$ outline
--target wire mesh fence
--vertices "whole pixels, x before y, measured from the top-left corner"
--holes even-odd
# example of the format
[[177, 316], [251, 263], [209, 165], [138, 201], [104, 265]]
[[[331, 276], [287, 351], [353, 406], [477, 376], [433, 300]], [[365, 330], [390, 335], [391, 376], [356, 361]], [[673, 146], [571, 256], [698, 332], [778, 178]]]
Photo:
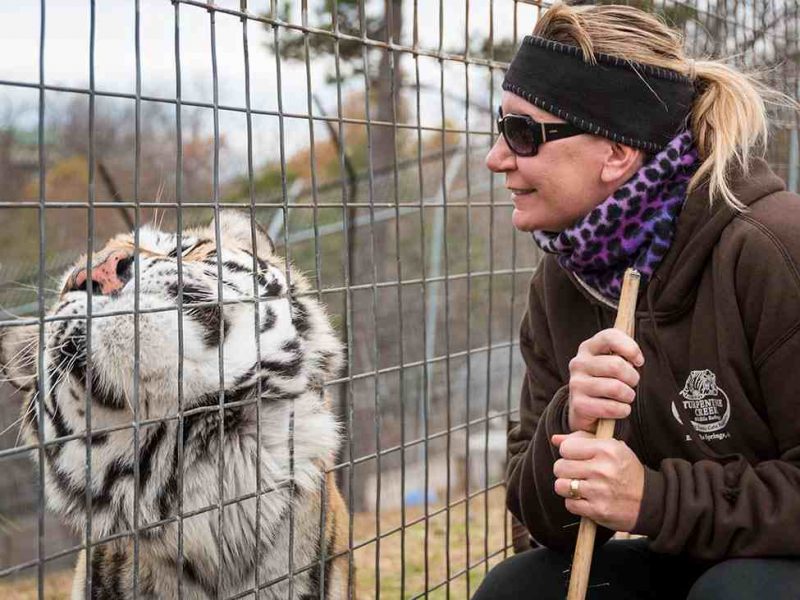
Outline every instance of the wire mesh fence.
[[[529, 279], [539, 258], [526, 237], [514, 231], [503, 183], [482, 165], [495, 134], [493, 115], [506, 62], [547, 3], [522, 0], [360, 0], [277, 2], [161, 0], [41, 2], [0, 10], [0, 46], [11, 59], [0, 65], [0, 180], [0, 340], [15, 340], [11, 360], [20, 390], [1, 382], [0, 589], [5, 597], [67, 597], [74, 576], [110, 596], [240, 597], [469, 597], [489, 567], [511, 552], [510, 522], [504, 508], [505, 431], [515, 412], [522, 369], [515, 344]], [[641, 2], [683, 29], [692, 55], [730, 56], [794, 97], [800, 88], [797, 1]], [[798, 126], [794, 115], [776, 109], [769, 160], [793, 190], [798, 188]], [[324, 369], [328, 322], [343, 346], [342, 366], [319, 385]], [[338, 447], [333, 434], [327, 414], [341, 423]], [[65, 285], [76, 303], [69, 309], [60, 298]]]

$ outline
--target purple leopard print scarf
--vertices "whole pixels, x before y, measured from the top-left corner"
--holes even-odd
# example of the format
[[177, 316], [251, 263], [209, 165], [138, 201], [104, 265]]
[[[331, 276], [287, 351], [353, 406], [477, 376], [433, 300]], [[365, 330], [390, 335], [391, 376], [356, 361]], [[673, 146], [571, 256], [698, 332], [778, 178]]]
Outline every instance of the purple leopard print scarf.
[[559, 263], [609, 300], [618, 301], [624, 272], [629, 266], [639, 270], [643, 289], [672, 243], [676, 222], [686, 196], [686, 188], [698, 165], [698, 156], [690, 131], [684, 131], [677, 136], [627, 182], [588, 214], [563, 232], [534, 231], [532, 235], [537, 244], [543, 251], [557, 255]]

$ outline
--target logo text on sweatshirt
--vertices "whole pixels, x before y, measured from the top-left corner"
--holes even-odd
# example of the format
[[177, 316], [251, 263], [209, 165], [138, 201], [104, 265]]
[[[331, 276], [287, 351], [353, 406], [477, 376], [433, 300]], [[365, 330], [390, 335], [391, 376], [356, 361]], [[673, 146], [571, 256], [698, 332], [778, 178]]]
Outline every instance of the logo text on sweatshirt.
[[[716, 383], [716, 375], [709, 369], [691, 371], [680, 394], [681, 398], [680, 403], [686, 414], [690, 415], [693, 428], [698, 432], [700, 438], [704, 440], [721, 440], [730, 437], [729, 433], [724, 431], [730, 419], [731, 413], [731, 406], [728, 396]], [[672, 413], [678, 422], [683, 424], [678, 407], [674, 401], [672, 407]]]

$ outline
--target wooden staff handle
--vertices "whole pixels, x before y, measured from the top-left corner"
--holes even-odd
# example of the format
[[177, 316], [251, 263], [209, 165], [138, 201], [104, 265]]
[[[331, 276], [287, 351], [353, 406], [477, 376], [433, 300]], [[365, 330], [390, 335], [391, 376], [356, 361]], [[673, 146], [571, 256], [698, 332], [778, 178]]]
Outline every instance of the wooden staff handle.
[[[582, 517], [572, 564], [567, 600], [584, 600], [587, 590], [596, 531], [596, 524], [588, 518]], [[627, 269], [624, 276], [623, 285], [614, 328], [621, 330], [631, 337], [634, 335], [635, 311], [640, 278], [639, 272], [633, 269]], [[616, 421], [616, 419], [599, 419], [595, 436], [598, 439], [612, 439]]]

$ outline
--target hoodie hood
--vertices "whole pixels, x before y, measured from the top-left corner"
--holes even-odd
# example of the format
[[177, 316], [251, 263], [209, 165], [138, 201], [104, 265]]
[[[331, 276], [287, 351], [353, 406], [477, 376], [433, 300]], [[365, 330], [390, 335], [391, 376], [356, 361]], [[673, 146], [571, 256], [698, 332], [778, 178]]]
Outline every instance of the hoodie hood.
[[[708, 184], [704, 183], [689, 194], [677, 222], [675, 237], [669, 251], [656, 271], [650, 284], [657, 287], [653, 291], [653, 313], [662, 320], [684, 312], [693, 304], [697, 282], [725, 228], [739, 213], [720, 199], [710, 206]], [[762, 198], [785, 189], [785, 184], [762, 159], [751, 160], [748, 174], [737, 177], [730, 183], [733, 194], [745, 206], [750, 207]], [[642, 291], [638, 310], [646, 311]]]

